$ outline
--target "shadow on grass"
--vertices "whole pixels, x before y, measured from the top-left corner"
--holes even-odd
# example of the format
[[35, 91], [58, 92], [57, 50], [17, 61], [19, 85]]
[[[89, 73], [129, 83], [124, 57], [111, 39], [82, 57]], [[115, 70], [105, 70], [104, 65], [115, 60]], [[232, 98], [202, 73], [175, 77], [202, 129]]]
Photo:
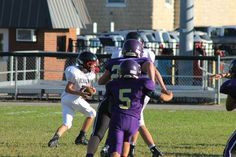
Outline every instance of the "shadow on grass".
[[[209, 144], [201, 143], [203, 144], [199, 143], [197, 144], [182, 144], [174, 146], [171, 146], [171, 148], [184, 148], [189, 149], [199, 147], [205, 147], [203, 148], [208, 147], [225, 147], [225, 145], [223, 144]], [[165, 143], [164, 146], [162, 143], [162, 147], [163, 146], [165, 147], [170, 147], [167, 145], [165, 146]]]
[[164, 153], [164, 156], [168, 156], [183, 157], [222, 157], [222, 155], [207, 154], [206, 154], [198, 153], [200, 154], [196, 153], [190, 153], [192, 154], [188, 153]]
[[[221, 144], [207, 144], [200, 143], [196, 144], [185, 144], [175, 145], [169, 146], [164, 144], [164, 146], [162, 143], [162, 147], [168, 148], [167, 147], [174, 149], [177, 149], [190, 150], [194, 148], [199, 148], [199, 153], [186, 153], [188, 152], [181, 153], [177, 152], [179, 153], [169, 152], [164, 152], [164, 156], [168, 156], [183, 157], [222, 157], [222, 155], [216, 154], [205, 154], [202, 152], [200, 152], [202, 148], [219, 147], [225, 147], [225, 145]], [[223, 152], [222, 153], [223, 155]]]

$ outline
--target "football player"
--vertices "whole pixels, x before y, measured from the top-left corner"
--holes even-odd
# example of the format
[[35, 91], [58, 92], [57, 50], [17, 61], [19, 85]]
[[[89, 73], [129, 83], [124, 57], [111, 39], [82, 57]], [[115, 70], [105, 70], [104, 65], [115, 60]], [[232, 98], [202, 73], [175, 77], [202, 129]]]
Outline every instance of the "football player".
[[[152, 80], [155, 81], [155, 79], [159, 80], [160, 79], [155, 77], [161, 77], [160, 75], [156, 74], [157, 70], [156, 71], [155, 67], [151, 61], [147, 58], [139, 58], [141, 57], [143, 52], [143, 48], [142, 43], [137, 40], [127, 40], [124, 44], [124, 45], [122, 50], [124, 58], [119, 58], [111, 59], [108, 63], [106, 67], [106, 70], [103, 75], [99, 78], [98, 82], [101, 86], [102, 85], [106, 84], [110, 79], [114, 79], [118, 77], [118, 73], [117, 73], [119, 66], [119, 64], [123, 61], [127, 59], [133, 59], [137, 61], [141, 66], [141, 71], [147, 73]], [[110, 118], [109, 103], [106, 101], [109, 100], [105, 97], [103, 101], [100, 103], [97, 114], [98, 114], [95, 121], [94, 125], [94, 129], [87, 148], [87, 157], [92, 157], [93, 155], [96, 151], [99, 144], [103, 137], [104, 136], [109, 124]], [[151, 147], [156, 151], [158, 151], [155, 146]], [[163, 89], [167, 92], [166, 88]], [[165, 88], [164, 84], [163, 85]]]
[[[226, 105], [226, 109], [227, 111], [231, 111], [235, 109], [236, 107], [236, 59], [234, 59], [231, 63], [229, 68], [229, 72], [228, 73], [218, 74], [211, 76], [217, 79], [224, 78], [230, 78], [221, 85], [220, 90], [221, 93], [227, 94]], [[223, 156], [226, 157], [233, 157], [233, 155], [236, 156], [236, 129], [228, 140], [226, 146], [224, 150]]]
[[[66, 81], [67, 79], [67, 84], [64, 91], [61, 96], [62, 111], [63, 123], [57, 130], [53, 137], [48, 143], [48, 147], [57, 147], [59, 138], [69, 129], [72, 127], [72, 123], [75, 112], [78, 111], [85, 115], [86, 117], [80, 132], [78, 136], [75, 140], [75, 144], [79, 144], [86, 145], [88, 144], [88, 140], [86, 138], [86, 133], [90, 127], [97, 112], [90, 106], [90, 104], [85, 100], [91, 97], [90, 93], [83, 91], [83, 86], [91, 86], [91, 81], [95, 79], [96, 72], [98, 71], [98, 64], [97, 66], [98, 61], [96, 55], [90, 52], [86, 51], [80, 54], [77, 59], [77, 66], [68, 66], [65, 71]], [[93, 91], [96, 91], [95, 87]]]
[[[125, 41], [134, 39], [140, 41], [142, 43], [143, 49], [142, 57], [144, 57], [149, 58], [154, 64], [155, 60], [155, 53], [151, 50], [149, 48], [145, 48], [144, 46], [144, 42], [142, 38], [138, 32], [129, 32], [126, 36]], [[122, 49], [120, 48], [118, 49], [112, 53], [111, 59], [112, 58], [118, 58], [122, 57]]]
[[111, 108], [111, 118], [109, 128], [109, 154], [113, 157], [118, 157], [122, 154], [123, 156], [127, 156], [129, 152], [124, 152], [122, 153], [122, 147], [123, 148], [128, 148], [131, 137], [137, 132], [139, 128], [139, 124], [140, 114], [144, 103], [145, 95], [148, 95], [155, 99], [159, 99], [159, 96], [155, 92], [155, 83], [150, 79], [146, 77], [140, 77], [141, 73], [141, 66], [135, 61], [131, 59], [123, 61], [120, 65], [120, 79], [115, 79], [107, 83], [106, 88], [106, 93], [112, 103]]
[[[131, 140], [131, 144], [130, 148], [129, 157], [134, 157], [135, 150], [136, 144], [138, 137], [140, 131], [140, 133], [145, 142], [148, 146], [153, 154], [155, 154], [156, 150], [152, 148], [155, 148], [155, 143], [149, 131], [145, 125], [144, 117], [143, 115], [143, 111], [145, 108], [150, 99], [147, 95], [145, 98], [145, 102], [143, 106], [143, 110], [141, 112], [140, 127], [139, 132], [135, 133]], [[137, 40], [141, 43], [143, 47], [143, 51], [142, 56], [143, 57], [149, 58], [152, 62], [153, 64], [155, 61], [155, 55], [153, 51], [147, 48], [144, 48], [144, 42], [142, 38], [138, 32], [137, 31], [135, 32], [129, 32], [126, 36], [126, 41], [129, 40], [133, 40], [133, 39]], [[159, 84], [163, 90], [164, 93], [171, 94], [169, 93], [168, 93], [158, 70], [156, 70], [157, 79], [156, 80]], [[114, 51], [112, 54], [112, 58], [122, 57], [122, 51]], [[107, 149], [106, 145], [102, 150], [102, 151], [105, 151], [100, 153], [104, 154]]]

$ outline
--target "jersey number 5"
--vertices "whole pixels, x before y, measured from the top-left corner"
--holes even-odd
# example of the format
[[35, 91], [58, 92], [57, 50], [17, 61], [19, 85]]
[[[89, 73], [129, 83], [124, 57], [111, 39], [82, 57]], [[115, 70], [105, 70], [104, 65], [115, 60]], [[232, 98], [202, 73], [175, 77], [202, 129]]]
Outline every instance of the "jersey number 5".
[[124, 95], [124, 94], [128, 94], [131, 93], [131, 89], [120, 89], [119, 92], [119, 100], [122, 102], [124, 103], [119, 105], [119, 107], [122, 109], [129, 109], [131, 105], [131, 99], [129, 97], [125, 96]]

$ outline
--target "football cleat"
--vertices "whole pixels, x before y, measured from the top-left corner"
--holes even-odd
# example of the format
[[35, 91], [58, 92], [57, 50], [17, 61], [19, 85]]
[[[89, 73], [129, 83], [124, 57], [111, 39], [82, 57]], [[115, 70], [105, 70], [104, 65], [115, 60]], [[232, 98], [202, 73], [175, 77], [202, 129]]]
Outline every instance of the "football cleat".
[[163, 156], [162, 152], [156, 147], [153, 147], [150, 149], [152, 153], [152, 157], [159, 157]]
[[130, 149], [129, 152], [128, 157], [134, 157], [135, 151], [135, 145], [130, 145]]
[[100, 156], [103, 157], [109, 157], [108, 151], [109, 147], [109, 145], [105, 145], [100, 152]]
[[80, 136], [80, 135], [76, 138], [75, 143], [77, 145], [81, 144], [84, 145], [88, 145], [88, 139], [87, 141], [86, 136]]
[[58, 147], [58, 141], [59, 137], [58, 136], [54, 136], [48, 143], [48, 147], [52, 147], [50, 148], [54, 147]]

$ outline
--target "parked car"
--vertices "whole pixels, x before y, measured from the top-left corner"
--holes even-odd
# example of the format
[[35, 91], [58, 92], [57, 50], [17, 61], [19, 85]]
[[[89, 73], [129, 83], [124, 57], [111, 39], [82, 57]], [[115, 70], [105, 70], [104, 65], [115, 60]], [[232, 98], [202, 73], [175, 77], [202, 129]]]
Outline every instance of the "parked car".
[[215, 27], [213, 30], [210, 31], [211, 39], [212, 39], [214, 44], [219, 48], [227, 52], [225, 53], [231, 55], [236, 55], [236, 26], [234, 25], [230, 26]]
[[195, 31], [194, 34], [194, 47], [195, 49], [200, 48], [203, 50], [205, 50], [205, 54], [204, 55], [208, 56], [212, 56], [214, 55], [213, 42], [210, 37], [209, 37], [207, 33], [199, 31]]
[[76, 46], [78, 52], [87, 51], [91, 51], [92, 53], [96, 53], [100, 50], [101, 44], [100, 40], [98, 39], [96, 35], [77, 35], [77, 39]]
[[178, 33], [173, 31], [172, 33], [172, 31], [168, 31], [168, 32], [163, 33], [163, 37], [164, 41], [167, 45], [166, 47], [172, 49], [173, 53], [173, 55], [179, 55], [179, 35]]
[[113, 51], [119, 48], [121, 48], [124, 40], [124, 37], [122, 35], [116, 34], [100, 34], [98, 37], [101, 43], [103, 49], [103, 53], [106, 54], [112, 54]]
[[[125, 41], [126, 35], [130, 32], [138, 32], [140, 35], [144, 43], [144, 46], [148, 48], [149, 48], [154, 51], [158, 50], [159, 46], [158, 45], [158, 41], [157, 43], [153, 35], [153, 30], [118, 30], [116, 31], [107, 33], [103, 33], [104, 36], [104, 34], [107, 35], [113, 35], [111, 34], [116, 35], [118, 35], [122, 36]], [[158, 53], [159, 52], [155, 53], [158, 54]]]

